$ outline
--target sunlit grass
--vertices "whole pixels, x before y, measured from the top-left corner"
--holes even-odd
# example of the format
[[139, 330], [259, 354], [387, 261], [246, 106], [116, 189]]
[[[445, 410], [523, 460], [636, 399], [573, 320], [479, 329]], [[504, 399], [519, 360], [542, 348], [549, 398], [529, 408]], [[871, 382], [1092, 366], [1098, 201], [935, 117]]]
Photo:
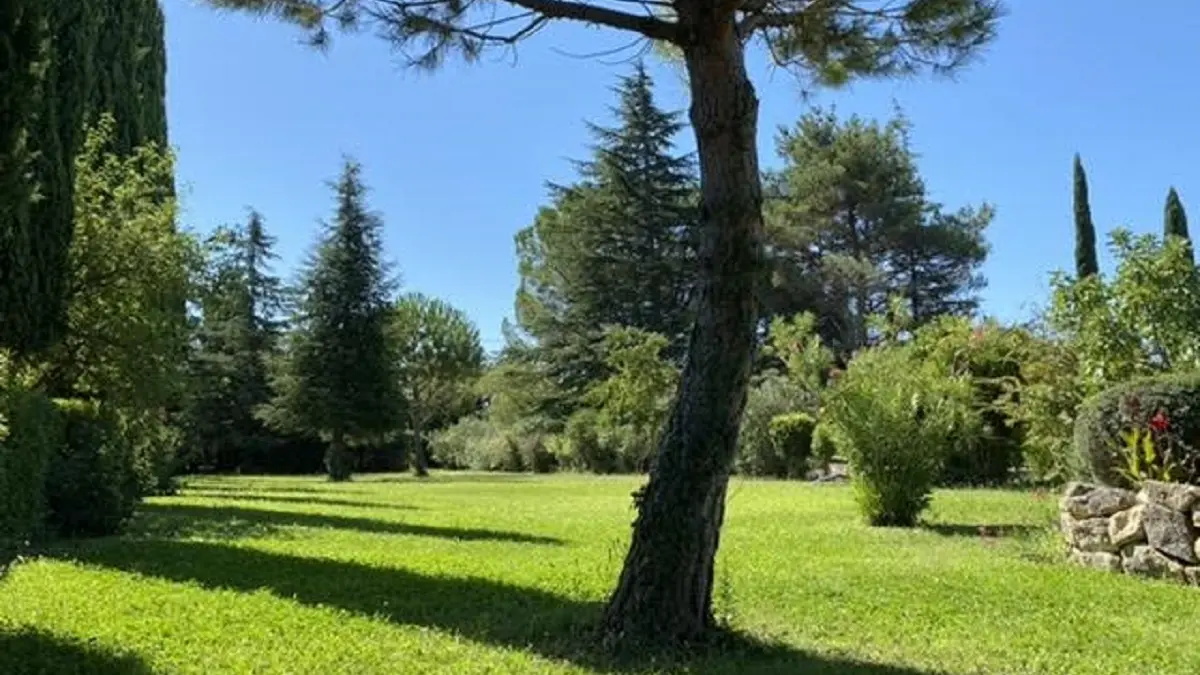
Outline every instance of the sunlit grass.
[[[425, 483], [400, 476], [367, 476], [349, 484], [331, 484], [316, 478], [207, 478], [190, 480], [180, 496], [150, 500], [127, 536], [64, 546], [18, 566], [0, 584], [0, 673], [456, 673], [579, 673], [655, 671], [653, 664], [619, 667], [596, 657], [587, 631], [617, 576], [630, 532], [632, 478], [439, 474]], [[1200, 653], [1186, 638], [1200, 630], [1200, 594], [1192, 589], [1105, 575], [1058, 564], [1055, 540], [1045, 529], [1053, 521], [1054, 499], [1013, 491], [939, 491], [924, 527], [911, 530], [874, 530], [860, 523], [846, 487], [734, 480], [715, 589], [720, 613], [741, 633], [773, 646], [751, 649], [744, 644], [675, 667], [693, 673], [847, 673], [865, 675], [1000, 673], [1054, 674], [1189, 673], [1200, 671]]]

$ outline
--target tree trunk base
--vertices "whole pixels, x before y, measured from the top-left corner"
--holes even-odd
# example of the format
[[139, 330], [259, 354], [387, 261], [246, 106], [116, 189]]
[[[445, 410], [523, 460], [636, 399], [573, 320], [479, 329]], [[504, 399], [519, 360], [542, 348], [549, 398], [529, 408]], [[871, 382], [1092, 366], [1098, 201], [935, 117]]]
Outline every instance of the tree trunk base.
[[353, 470], [352, 459], [348, 451], [338, 443], [334, 443], [327, 449], [325, 457], [325, 464], [329, 480], [336, 482], [345, 482], [351, 479]]
[[654, 476], [645, 488], [634, 537], [619, 584], [605, 611], [601, 625], [602, 640], [607, 648], [618, 653], [632, 654], [645, 651], [677, 650], [707, 643], [718, 628], [712, 608], [715, 557], [723, 518], [727, 478], [719, 475], [694, 481], [675, 476]]

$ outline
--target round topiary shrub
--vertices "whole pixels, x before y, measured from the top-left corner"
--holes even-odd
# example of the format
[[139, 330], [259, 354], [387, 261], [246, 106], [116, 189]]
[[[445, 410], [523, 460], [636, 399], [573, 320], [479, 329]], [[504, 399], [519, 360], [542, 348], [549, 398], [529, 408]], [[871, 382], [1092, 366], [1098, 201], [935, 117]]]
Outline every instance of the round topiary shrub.
[[1075, 447], [1092, 480], [1107, 485], [1127, 487], [1136, 482], [1139, 477], [1130, 475], [1130, 458], [1125, 450], [1127, 442], [1125, 435], [1133, 431], [1143, 434], [1153, 434], [1159, 451], [1144, 469], [1156, 473], [1170, 467], [1172, 481], [1200, 484], [1200, 372], [1142, 378], [1117, 385], [1086, 400], [1077, 413], [1075, 424]]
[[813, 435], [816, 420], [806, 412], [794, 412], [776, 416], [771, 419], [769, 425], [769, 434], [775, 453], [772, 469], [778, 477], [790, 478], [803, 477], [808, 467], [808, 460], [811, 452]]

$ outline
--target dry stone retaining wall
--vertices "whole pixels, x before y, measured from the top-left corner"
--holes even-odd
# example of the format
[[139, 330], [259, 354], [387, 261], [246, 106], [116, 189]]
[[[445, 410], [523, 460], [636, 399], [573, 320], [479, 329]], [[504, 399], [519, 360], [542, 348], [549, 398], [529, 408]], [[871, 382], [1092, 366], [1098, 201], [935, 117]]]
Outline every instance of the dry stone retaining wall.
[[1197, 530], [1200, 526], [1200, 487], [1147, 481], [1138, 492], [1113, 487], [1079, 483], [1070, 483], [1060, 503], [1061, 527], [1070, 549], [1070, 559], [1077, 564], [1112, 572], [1175, 580], [1200, 586], [1200, 544], [1197, 540]]

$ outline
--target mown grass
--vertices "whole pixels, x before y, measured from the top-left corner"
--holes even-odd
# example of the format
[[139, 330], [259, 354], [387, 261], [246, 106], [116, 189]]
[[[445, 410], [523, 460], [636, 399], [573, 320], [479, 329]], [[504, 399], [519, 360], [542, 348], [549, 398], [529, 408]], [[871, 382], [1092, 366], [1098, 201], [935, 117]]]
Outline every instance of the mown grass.
[[1200, 592], [1077, 569], [1059, 563], [1052, 534], [1054, 499], [1017, 491], [950, 491], [937, 493], [926, 526], [911, 530], [874, 530], [859, 523], [846, 487], [743, 481], [733, 483], [716, 589], [720, 612], [742, 638], [682, 663], [608, 663], [590, 646], [588, 629], [619, 570], [628, 537], [634, 479], [440, 474], [425, 483], [398, 476], [373, 476], [336, 486], [314, 478], [207, 478], [191, 480], [180, 496], [150, 500], [125, 537], [62, 545], [14, 568], [0, 584], [0, 673], [324, 673], [636, 673], [645, 672], [912, 675], [939, 673], [1183, 674], [1200, 671], [1200, 654], [1188, 637], [1200, 631]]

